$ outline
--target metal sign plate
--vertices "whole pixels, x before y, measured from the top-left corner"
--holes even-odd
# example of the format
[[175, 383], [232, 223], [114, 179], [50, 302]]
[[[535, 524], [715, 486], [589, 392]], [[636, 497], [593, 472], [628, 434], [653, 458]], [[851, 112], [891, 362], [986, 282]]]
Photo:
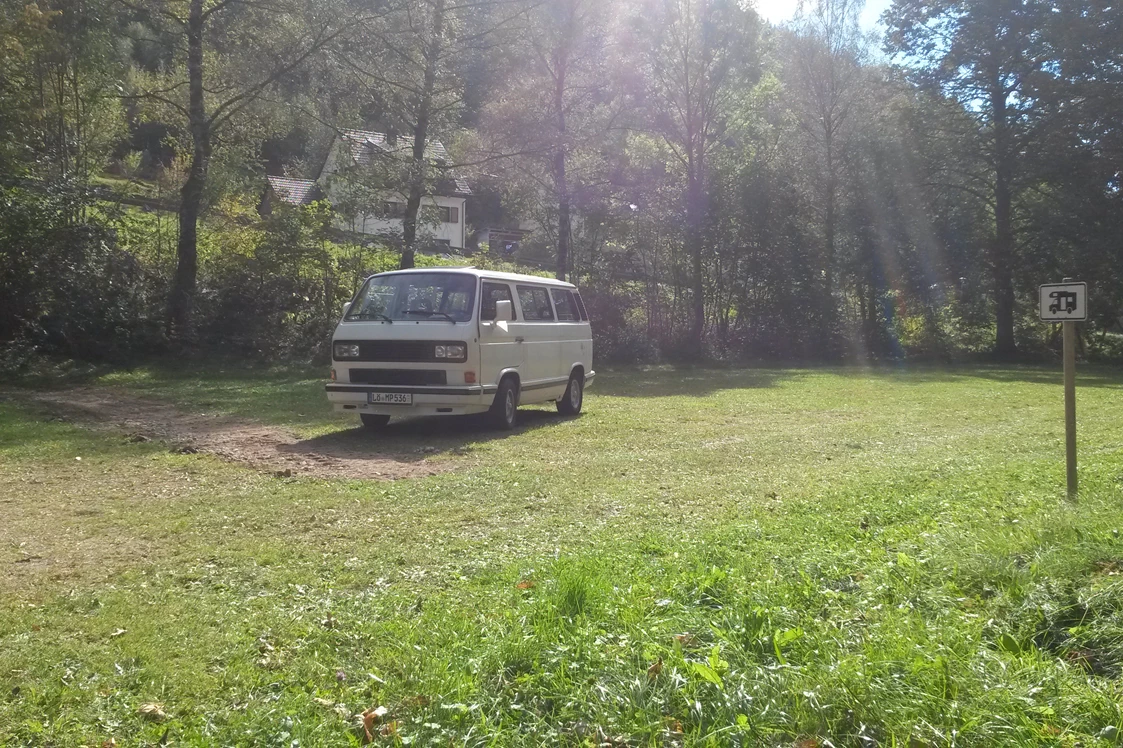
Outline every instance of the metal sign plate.
[[1087, 297], [1087, 283], [1071, 283], [1045, 284], [1039, 287], [1040, 306], [1039, 311], [1041, 320], [1048, 322], [1086, 321], [1088, 312]]

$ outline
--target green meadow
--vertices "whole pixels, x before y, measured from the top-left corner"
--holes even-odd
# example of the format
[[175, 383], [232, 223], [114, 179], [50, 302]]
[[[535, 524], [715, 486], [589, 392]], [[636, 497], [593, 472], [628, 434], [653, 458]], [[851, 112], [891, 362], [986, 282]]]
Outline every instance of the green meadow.
[[285, 429], [313, 447], [326, 438], [433, 464], [436, 475], [390, 481], [285, 476], [128, 434], [34, 402], [26, 383], [0, 395], [0, 745], [7, 746], [461, 746], [1104, 746], [1118, 743], [1123, 719], [1123, 370], [1088, 366], [1078, 380], [1081, 494], [1071, 502], [1064, 495], [1063, 406], [1060, 368], [751, 369], [630, 369], [600, 373], [579, 418], [562, 418], [551, 408], [524, 408], [519, 430], [499, 434], [475, 419], [404, 421], [372, 435], [328, 409], [319, 370], [154, 369], [100, 375], [75, 393], [125, 392], [187, 412], [218, 413]]

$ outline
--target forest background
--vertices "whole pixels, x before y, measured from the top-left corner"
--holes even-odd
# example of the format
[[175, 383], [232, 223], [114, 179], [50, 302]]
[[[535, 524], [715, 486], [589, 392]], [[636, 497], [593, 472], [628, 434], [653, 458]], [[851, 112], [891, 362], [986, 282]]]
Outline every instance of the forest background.
[[[582, 285], [593, 318], [599, 359], [624, 363], [665, 360], [794, 361], [1050, 356], [1059, 346], [1055, 330], [1036, 321], [1037, 285], [1070, 277], [1089, 282], [1092, 313], [1081, 340], [1088, 358], [1119, 358], [1123, 342], [1123, 6], [1095, 0], [895, 0], [871, 32], [856, 0], [809, 0], [780, 25], [737, 0], [48, 0], [0, 0], [0, 369], [20, 370], [45, 357], [114, 362], [185, 351], [223, 351], [262, 359], [326, 360], [326, 345], [341, 307], [367, 273], [418, 264], [472, 264], [557, 275]], [[377, 209], [387, 191], [418, 198], [454, 172], [469, 180], [468, 230], [534, 226], [514, 255], [473, 240], [470, 257], [452, 256], [426, 240], [431, 215], [409, 198], [401, 234], [370, 237], [338, 228], [349, 214]], [[337, 133], [349, 128], [377, 129], [403, 144], [397, 155], [372, 162], [348, 200], [258, 212], [268, 175], [315, 178]], [[448, 145], [448, 161], [428, 160], [425, 145], [436, 138]]]

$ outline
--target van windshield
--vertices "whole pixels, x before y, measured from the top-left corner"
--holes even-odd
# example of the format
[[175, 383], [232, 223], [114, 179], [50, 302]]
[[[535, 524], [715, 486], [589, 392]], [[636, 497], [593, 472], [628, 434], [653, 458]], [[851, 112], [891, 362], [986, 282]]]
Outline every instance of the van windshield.
[[380, 275], [369, 278], [357, 296], [346, 316], [346, 320], [366, 320], [411, 321], [425, 320], [465, 322], [472, 318], [476, 280], [474, 276], [456, 273], [433, 272], [429, 273], [405, 273]]

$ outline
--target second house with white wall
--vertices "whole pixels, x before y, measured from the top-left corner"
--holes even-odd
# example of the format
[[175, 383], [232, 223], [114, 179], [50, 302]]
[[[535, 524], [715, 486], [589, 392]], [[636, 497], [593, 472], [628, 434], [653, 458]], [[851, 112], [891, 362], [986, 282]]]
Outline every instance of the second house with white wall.
[[[364, 171], [376, 169], [380, 159], [390, 166], [396, 160], [411, 158], [411, 147], [407, 142], [394, 140], [379, 132], [359, 130], [344, 130], [336, 135], [319, 176], [314, 180], [303, 180], [271, 176], [264, 206], [266, 210], [273, 201], [295, 204], [307, 204], [322, 194], [337, 205], [347, 204], [350, 187]], [[431, 247], [462, 251], [467, 239], [465, 208], [466, 199], [471, 193], [468, 183], [448, 169], [449, 160], [446, 149], [439, 141], [430, 140], [427, 153], [428, 162], [444, 177], [430, 181], [428, 193], [423, 197], [418, 222], [418, 238]], [[370, 205], [359, 206], [347, 215], [337, 211], [336, 226], [341, 230], [376, 236], [402, 235], [406, 205], [405, 190], [388, 189], [369, 198]]]

